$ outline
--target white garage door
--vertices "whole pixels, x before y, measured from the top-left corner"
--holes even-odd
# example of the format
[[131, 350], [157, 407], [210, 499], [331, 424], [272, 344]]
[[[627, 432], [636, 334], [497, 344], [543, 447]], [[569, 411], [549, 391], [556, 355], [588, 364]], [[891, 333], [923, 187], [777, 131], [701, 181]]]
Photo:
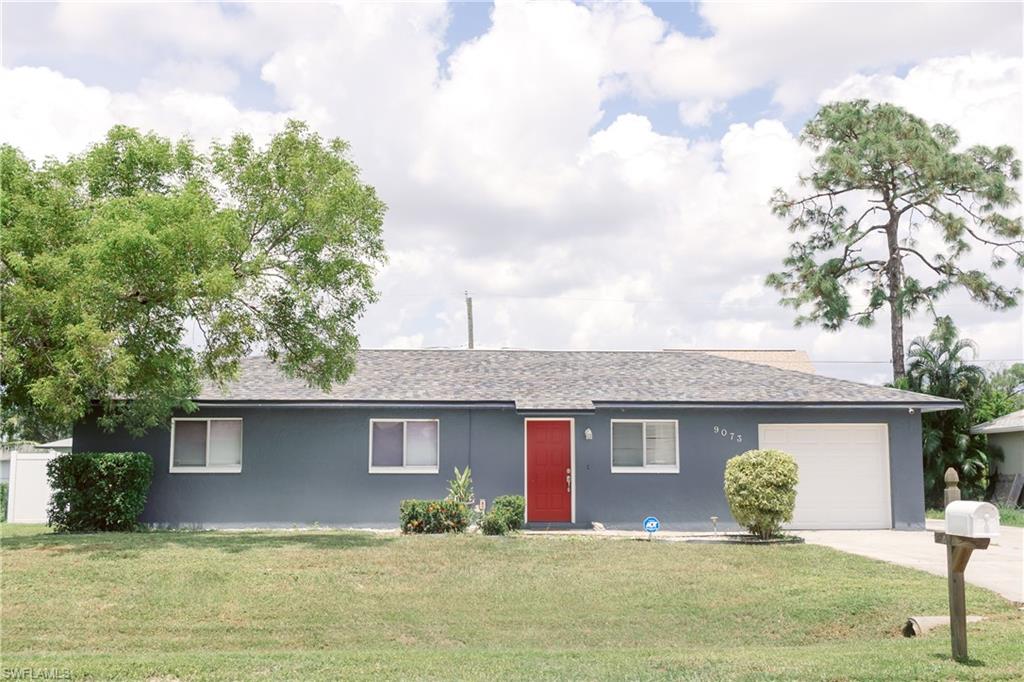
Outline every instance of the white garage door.
[[792, 454], [799, 467], [799, 479], [794, 517], [790, 527], [801, 529], [867, 529], [891, 527], [888, 437], [886, 424], [760, 424], [759, 429], [759, 448], [776, 449]]

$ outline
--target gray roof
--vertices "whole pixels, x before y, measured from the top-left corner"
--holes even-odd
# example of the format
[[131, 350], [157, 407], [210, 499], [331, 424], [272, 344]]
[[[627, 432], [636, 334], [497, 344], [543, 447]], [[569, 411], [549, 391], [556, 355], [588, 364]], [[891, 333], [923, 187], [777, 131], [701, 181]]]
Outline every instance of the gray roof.
[[936, 409], [959, 407], [956, 401], [724, 358], [698, 351], [525, 351], [503, 350], [359, 350], [356, 370], [349, 380], [325, 392], [308, 386], [303, 380], [287, 378], [269, 359], [258, 357], [244, 359], [240, 376], [223, 391], [207, 384], [198, 397], [199, 402], [223, 401], [380, 403], [385, 402], [446, 403], [511, 403], [521, 410], [563, 411], [592, 410], [596, 403], [724, 404], [845, 404], [912, 405]]
[[1000, 417], [996, 419], [975, 426], [969, 431], [973, 434], [986, 434], [1001, 433], [1024, 432], [1024, 410], [1020, 410]]

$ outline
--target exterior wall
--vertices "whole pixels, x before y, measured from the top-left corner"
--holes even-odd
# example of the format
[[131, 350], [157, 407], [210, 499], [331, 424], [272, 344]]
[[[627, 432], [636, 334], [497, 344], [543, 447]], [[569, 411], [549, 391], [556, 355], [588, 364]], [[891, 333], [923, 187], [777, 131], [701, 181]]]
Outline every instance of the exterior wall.
[[[75, 427], [74, 451], [143, 450], [156, 462], [153, 483], [142, 521], [157, 524], [212, 527], [279, 526], [319, 524], [354, 527], [395, 527], [401, 499], [443, 497], [454, 467], [471, 466], [477, 497], [492, 500], [496, 495], [524, 492], [524, 416], [509, 408], [344, 408], [253, 407], [205, 409], [188, 416], [242, 417], [244, 447], [241, 474], [169, 473], [169, 429], [154, 430], [139, 439], [122, 432], [106, 435], [88, 421]], [[575, 418], [575, 505], [577, 526], [599, 521], [608, 527], [637, 529], [643, 516], [656, 514], [666, 529], [710, 529], [710, 516], [718, 516], [720, 529], [734, 527], [722, 489], [725, 462], [734, 455], [757, 446], [758, 423], [816, 423], [883, 422], [889, 425], [891, 482], [894, 528], [923, 528], [924, 522], [920, 416], [901, 409], [635, 409], [600, 409], [593, 413], [565, 415]], [[440, 419], [440, 474], [368, 474], [368, 431], [370, 418], [436, 418]], [[679, 420], [680, 473], [610, 473], [610, 420], [614, 418]], [[741, 438], [742, 442], [714, 434], [715, 424]], [[592, 431], [592, 441], [584, 438], [587, 427]]]
[[999, 475], [1011, 476], [1024, 473], [1024, 432], [1015, 432], [1013, 433], [1000, 433], [988, 435], [988, 440], [991, 445], [1001, 448], [1003, 454], [1003, 461], [996, 464]]
[[[660, 409], [600, 410], [595, 414], [577, 418], [577, 522], [601, 521], [608, 527], [637, 529], [645, 516], [654, 514], [667, 529], [706, 530], [711, 528], [710, 516], [719, 516], [719, 528], [735, 528], [723, 490], [725, 461], [735, 455], [758, 446], [758, 423], [887, 423], [889, 432], [890, 480], [893, 527], [900, 529], [924, 528], [924, 506], [920, 414], [908, 414], [906, 408], [895, 410], [843, 409]], [[611, 418], [646, 418], [677, 419], [679, 423], [680, 470], [678, 474], [611, 474], [610, 469], [610, 422]], [[742, 442], [730, 440], [715, 433], [715, 425], [742, 438]], [[583, 429], [592, 428], [593, 441], [583, 441]]]

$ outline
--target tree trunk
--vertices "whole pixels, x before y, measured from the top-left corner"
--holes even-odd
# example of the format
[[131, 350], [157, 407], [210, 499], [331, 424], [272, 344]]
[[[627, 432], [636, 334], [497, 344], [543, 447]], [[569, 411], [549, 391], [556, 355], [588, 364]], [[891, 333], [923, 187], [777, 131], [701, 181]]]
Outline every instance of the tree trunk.
[[891, 346], [891, 357], [893, 372], [893, 381], [898, 381], [906, 376], [904, 346], [904, 312], [900, 294], [903, 286], [902, 260], [899, 249], [898, 240], [898, 216], [893, 216], [886, 230], [888, 243], [889, 259], [886, 266], [889, 294]]
[[[893, 371], [893, 378], [894, 382], [906, 376], [904, 348], [903, 315], [898, 305], [891, 301], [890, 303], [891, 331], [891, 347]], [[890, 285], [890, 294], [893, 289], [892, 285]]]

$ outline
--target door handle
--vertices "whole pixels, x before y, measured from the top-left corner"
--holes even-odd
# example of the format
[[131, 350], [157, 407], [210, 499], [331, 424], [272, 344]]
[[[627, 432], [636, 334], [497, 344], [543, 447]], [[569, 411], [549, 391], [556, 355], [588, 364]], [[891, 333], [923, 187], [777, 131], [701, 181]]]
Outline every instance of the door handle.
[[567, 474], [566, 476], [567, 492], [571, 492], [571, 474]]

